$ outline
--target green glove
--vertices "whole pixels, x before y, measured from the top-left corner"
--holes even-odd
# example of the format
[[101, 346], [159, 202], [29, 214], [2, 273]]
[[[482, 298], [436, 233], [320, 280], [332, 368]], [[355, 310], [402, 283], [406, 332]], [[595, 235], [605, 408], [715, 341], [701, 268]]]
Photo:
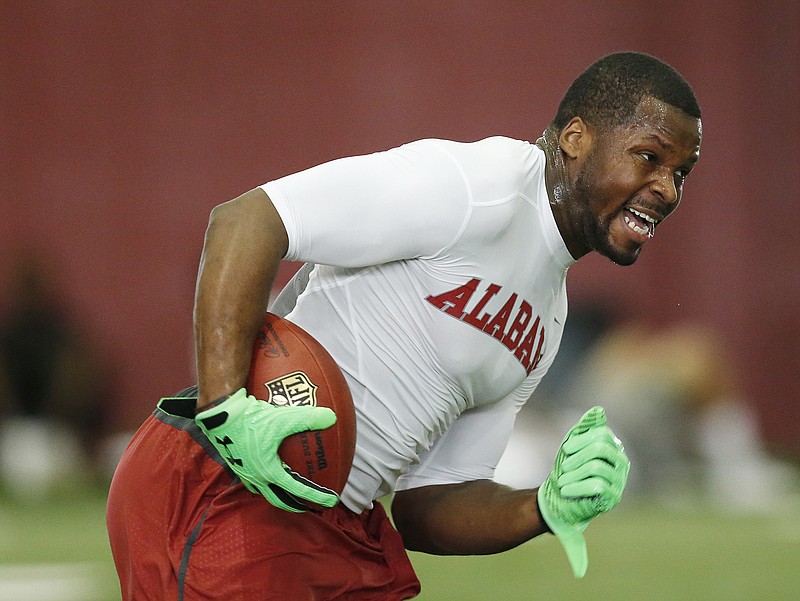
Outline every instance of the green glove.
[[324, 429], [334, 424], [336, 420], [335, 413], [330, 408], [301, 406], [295, 407], [277, 407], [257, 399], [242, 388], [221, 403], [198, 413], [195, 419], [199, 426], [249, 491], [262, 495], [272, 504], [287, 511], [299, 513], [309, 509], [303, 500], [327, 507], [333, 507], [338, 501], [338, 495], [332, 490], [322, 487], [292, 471], [278, 456], [277, 451], [283, 439], [292, 434], [302, 431]]
[[557, 454], [552, 471], [538, 491], [538, 503], [543, 518], [551, 530], [561, 542], [576, 578], [584, 577], [588, 565], [588, 553], [583, 533], [592, 519], [614, 507], [620, 500], [626, 483], [630, 465], [621, 443], [606, 425], [606, 416], [602, 407], [592, 407], [567, 434]]

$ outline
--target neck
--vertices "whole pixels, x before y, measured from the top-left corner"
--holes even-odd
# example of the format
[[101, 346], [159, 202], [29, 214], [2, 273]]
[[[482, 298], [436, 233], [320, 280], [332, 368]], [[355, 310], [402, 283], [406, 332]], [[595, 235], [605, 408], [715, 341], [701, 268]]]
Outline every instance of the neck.
[[545, 180], [551, 206], [565, 204], [570, 194], [570, 190], [563, 153], [558, 142], [558, 132], [552, 127], [548, 127], [540, 138], [536, 141], [536, 145], [546, 153], [546, 165]]
[[564, 157], [564, 153], [559, 144], [558, 137], [558, 131], [550, 125], [536, 142], [536, 146], [544, 151], [546, 158], [545, 180], [550, 206], [560, 233], [571, 255], [577, 260], [587, 252], [574, 242], [576, 238], [571, 230], [578, 225], [577, 220], [570, 217], [570, 207], [574, 202], [573, 193]]

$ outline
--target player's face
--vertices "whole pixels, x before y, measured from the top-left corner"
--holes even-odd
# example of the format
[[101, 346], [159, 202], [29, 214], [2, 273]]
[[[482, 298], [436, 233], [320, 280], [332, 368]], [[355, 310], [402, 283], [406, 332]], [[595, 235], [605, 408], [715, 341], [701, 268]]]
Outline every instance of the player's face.
[[573, 188], [579, 211], [579, 239], [586, 252], [595, 251], [622, 265], [629, 265], [635, 262], [644, 244], [652, 237], [657, 226], [677, 208], [682, 196], [684, 182], [699, 157], [701, 137], [701, 122], [678, 109], [648, 96], [641, 102], [631, 122], [604, 133], [598, 132], [594, 137], [591, 148], [575, 178]]

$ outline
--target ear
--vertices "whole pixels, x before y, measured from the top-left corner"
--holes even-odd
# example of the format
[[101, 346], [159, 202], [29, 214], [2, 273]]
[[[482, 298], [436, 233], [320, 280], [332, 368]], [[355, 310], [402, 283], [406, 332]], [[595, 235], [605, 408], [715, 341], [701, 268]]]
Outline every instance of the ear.
[[575, 159], [586, 155], [589, 151], [591, 147], [593, 138], [593, 130], [588, 124], [579, 117], [573, 117], [569, 122], [562, 130], [559, 136], [559, 146], [568, 158]]

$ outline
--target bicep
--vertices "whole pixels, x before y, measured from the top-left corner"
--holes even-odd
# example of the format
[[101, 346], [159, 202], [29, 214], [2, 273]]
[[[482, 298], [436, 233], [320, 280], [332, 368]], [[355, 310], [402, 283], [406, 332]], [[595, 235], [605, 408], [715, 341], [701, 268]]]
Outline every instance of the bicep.
[[244, 384], [250, 362], [253, 338], [267, 307], [268, 293], [287, 245], [286, 232], [275, 209], [261, 190], [255, 189], [213, 209], [206, 233], [196, 289], [194, 317], [195, 342], [201, 402], [206, 402], [237, 389]]
[[535, 495], [526, 490], [513, 490], [492, 480], [495, 468], [504, 451], [519, 409], [531, 393], [527, 382], [500, 402], [463, 413], [450, 428], [407, 474], [400, 479], [392, 505], [395, 523], [409, 549], [440, 554], [488, 554], [506, 550], [523, 542], [543, 531], [536, 509]]

